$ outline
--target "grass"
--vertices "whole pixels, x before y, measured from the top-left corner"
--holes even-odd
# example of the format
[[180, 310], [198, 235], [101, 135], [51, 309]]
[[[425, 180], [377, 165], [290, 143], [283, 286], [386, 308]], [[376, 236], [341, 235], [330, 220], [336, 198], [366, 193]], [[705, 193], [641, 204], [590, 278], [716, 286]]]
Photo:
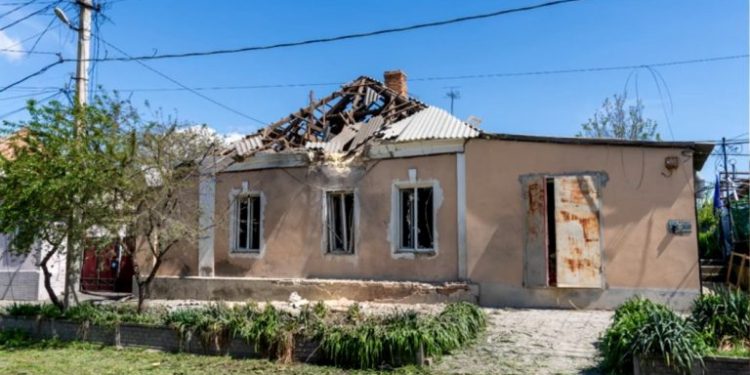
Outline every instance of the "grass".
[[118, 349], [83, 343], [64, 343], [47, 340], [42, 342], [34, 342], [22, 347], [17, 347], [11, 350], [0, 348], [0, 374], [73, 374], [80, 375], [121, 374], [125, 375], [152, 374], [158, 375], [191, 374], [199, 375], [234, 374], [298, 374], [302, 375], [345, 374], [424, 374], [428, 371], [410, 366], [386, 372], [374, 371], [352, 371], [329, 367], [298, 364], [281, 364], [266, 360], [234, 359], [224, 356], [203, 356], [184, 354], [175, 354], [136, 349]]

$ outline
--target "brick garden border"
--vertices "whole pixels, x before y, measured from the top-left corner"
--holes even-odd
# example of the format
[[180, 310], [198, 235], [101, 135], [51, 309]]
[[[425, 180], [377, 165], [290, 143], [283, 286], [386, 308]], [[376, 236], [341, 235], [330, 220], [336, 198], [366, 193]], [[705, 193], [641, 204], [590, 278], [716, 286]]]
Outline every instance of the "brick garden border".
[[[254, 345], [238, 338], [231, 338], [229, 343], [222, 348], [214, 344], [205, 346], [197, 336], [187, 340], [183, 340], [178, 332], [173, 329], [162, 326], [153, 326], [125, 323], [111, 327], [91, 325], [62, 320], [22, 317], [0, 316], [0, 330], [19, 330], [28, 334], [31, 338], [39, 340], [56, 338], [62, 341], [81, 341], [121, 347], [130, 347], [155, 349], [167, 352], [177, 352], [207, 355], [227, 355], [237, 358], [265, 358], [264, 354], [255, 350]], [[295, 341], [293, 352], [293, 358], [295, 362], [316, 363], [321, 360], [318, 350], [319, 342], [313, 341], [300, 336]]]
[[[703, 358], [703, 368], [699, 362], [694, 363], [690, 371], [690, 375], [701, 375], [705, 374], [716, 375], [745, 375], [750, 374], [750, 358], [737, 358], [709, 356]], [[636, 356], [633, 361], [633, 375], [675, 375], [679, 373], [670, 368], [668, 368], [661, 358], [651, 359], [646, 359]]]

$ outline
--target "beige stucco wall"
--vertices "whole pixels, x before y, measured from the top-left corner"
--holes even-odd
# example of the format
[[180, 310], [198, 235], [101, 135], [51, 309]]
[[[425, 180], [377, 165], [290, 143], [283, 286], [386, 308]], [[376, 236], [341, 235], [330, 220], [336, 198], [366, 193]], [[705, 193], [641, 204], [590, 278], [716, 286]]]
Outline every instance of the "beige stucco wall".
[[[332, 168], [306, 167], [222, 173], [217, 177], [214, 252], [215, 276], [348, 278], [387, 280], [448, 281], [457, 279], [456, 200], [456, 157], [452, 154], [427, 157], [375, 160], [349, 170]], [[391, 217], [391, 189], [395, 180], [409, 181], [408, 169], [417, 169], [417, 180], [437, 180], [442, 198], [437, 212], [438, 250], [435, 256], [418, 256], [413, 259], [395, 258], [391, 251], [389, 228]], [[326, 255], [323, 249], [323, 198], [325, 189], [354, 188], [359, 208], [355, 255]], [[263, 213], [263, 237], [264, 247], [261, 257], [230, 253], [229, 214], [228, 210], [232, 189], [241, 190], [245, 180], [250, 191], [261, 192], [265, 201]]]
[[[668, 294], [672, 291], [696, 292], [699, 288], [699, 265], [695, 230], [694, 191], [692, 158], [681, 154], [682, 150], [676, 149], [589, 145], [578, 145], [477, 139], [468, 142], [466, 148], [468, 273], [471, 280], [479, 283], [486, 304], [502, 304], [510, 299], [513, 293], [525, 293], [543, 295], [543, 300], [564, 297], [572, 292], [601, 296], [600, 291], [530, 291], [522, 289], [524, 263], [525, 207], [519, 175], [539, 173], [578, 173], [587, 171], [606, 172], [609, 181], [600, 192], [602, 205], [601, 215], [604, 277], [607, 288], [629, 291], [656, 289]], [[691, 235], [677, 236], [667, 233], [668, 219], [689, 220], [693, 229]], [[668, 156], [679, 156], [682, 164], [670, 177], [663, 176], [664, 159]], [[589, 298], [583, 303], [595, 303]]]

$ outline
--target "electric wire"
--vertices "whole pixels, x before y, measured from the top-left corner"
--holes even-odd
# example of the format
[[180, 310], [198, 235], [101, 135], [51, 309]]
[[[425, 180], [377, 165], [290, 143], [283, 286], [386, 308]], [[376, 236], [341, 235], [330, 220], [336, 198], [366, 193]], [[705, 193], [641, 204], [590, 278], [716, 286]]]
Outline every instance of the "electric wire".
[[0, 87], [0, 92], [3, 92], [11, 88], [32, 78], [40, 75], [44, 73], [48, 70], [55, 66], [59, 65], [67, 61], [61, 58], [56, 61], [47, 65], [33, 73], [30, 74], [20, 79], [1, 88]]
[[54, 6], [61, 2], [61, 0], [41, 8], [35, 11], [30, 13], [25, 16], [18, 19], [2, 27], [0, 27], [0, 31], [3, 31], [24, 21], [32, 17], [42, 13], [45, 12], [50, 9]]
[[154, 60], [160, 59], [181, 58], [241, 53], [255, 51], [294, 47], [306, 45], [318, 44], [370, 37], [387, 34], [397, 33], [442, 26], [500, 16], [513, 13], [518, 13], [569, 3], [576, 2], [582, 0], [557, 0], [528, 6], [501, 10], [493, 12], [455, 18], [400, 27], [383, 29], [366, 32], [349, 34], [330, 37], [280, 43], [265, 45], [206, 51], [198, 51], [181, 53], [159, 54], [124, 57], [106, 57], [95, 60], [100, 62], [109, 61]]
[[[743, 54], [741, 55], [734, 55], [715, 57], [646, 64], [611, 66], [534, 71], [502, 73], [492, 73], [465, 75], [420, 77], [410, 78], [409, 82], [417, 82], [450, 80], [473, 79], [499, 78], [529, 76], [534, 76], [611, 71], [627, 70], [650, 67], [661, 67], [713, 62], [748, 58], [750, 54]], [[333, 86], [345, 84], [347, 82], [317, 82], [315, 83], [291, 83], [248, 85], [222, 86], [192, 87], [188, 89], [197, 91], [220, 90], [236, 90], [282, 88], [289, 88], [323, 86]], [[116, 91], [127, 92], [138, 92], [179, 91], [188, 90], [184, 88], [160, 88], [120, 88]]]
[[[192, 89], [184, 84], [156, 69], [139, 60], [132, 60], [144, 67], [145, 69], [149, 70], [167, 80], [194, 94], [195, 95], [204, 99], [224, 109], [242, 117], [250, 120], [262, 125], [266, 125], [266, 122], [254, 117], [239, 111], [197, 91]], [[111, 48], [124, 55], [129, 56], [125, 51], [101, 38], [92, 32], [92, 36]]]
[[[58, 90], [58, 91], [44, 98], [35, 101], [38, 104], [44, 103], [54, 98], [62, 93], [62, 90]], [[20, 112], [28, 108], [28, 105], [22, 107], [4, 114], [0, 115], [0, 120], [4, 119], [12, 115]]]
[[29, 5], [35, 1], [33, 0], [23, 3], [12, 9], [2, 14], [0, 14], [0, 19], [9, 15]]

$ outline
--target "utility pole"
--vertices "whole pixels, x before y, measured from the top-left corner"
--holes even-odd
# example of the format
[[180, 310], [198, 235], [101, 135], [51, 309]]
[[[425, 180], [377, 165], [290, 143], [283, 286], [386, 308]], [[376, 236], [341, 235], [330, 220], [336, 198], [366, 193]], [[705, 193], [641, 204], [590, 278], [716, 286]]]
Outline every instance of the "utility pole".
[[[80, 138], [83, 132], [85, 124], [83, 117], [85, 113], [85, 107], [88, 101], [88, 76], [90, 52], [91, 24], [91, 12], [95, 9], [92, 0], [75, 0], [79, 7], [79, 22], [78, 27], [73, 26], [63, 11], [59, 8], [55, 8], [55, 13], [60, 20], [73, 30], [77, 31], [78, 36], [77, 64], [75, 77], [76, 85], [75, 97], [76, 131], [76, 137]], [[76, 301], [80, 278], [80, 259], [79, 255], [85, 249], [75, 249], [79, 245], [69, 232], [66, 243], [66, 269], [63, 304], [66, 309], [71, 305], [71, 293]], [[80, 214], [77, 209], [67, 218], [69, 227], [77, 227]]]
[[93, 6], [91, 0], [77, 0], [79, 7], [78, 46], [77, 56], [76, 81], [76, 103], [81, 107], [85, 106], [87, 102], [88, 76], [88, 72], [90, 53], [91, 23], [91, 13]]
[[[728, 249], [731, 251], [734, 245], [732, 232], [734, 231], [733, 224], [731, 206], [731, 200], [729, 188], [731, 190], [730, 176], [728, 172], [728, 158], [726, 146], [726, 138], [722, 136], [722, 146], [724, 178], [719, 180], [721, 185], [721, 180], [725, 180], [726, 186], [726, 205], [729, 224], [729, 233], [725, 233], [725, 239], [724, 244], [729, 243], [732, 248]], [[720, 185], [719, 190], [721, 192], [721, 186]], [[720, 193], [720, 198], [722, 198]]]

